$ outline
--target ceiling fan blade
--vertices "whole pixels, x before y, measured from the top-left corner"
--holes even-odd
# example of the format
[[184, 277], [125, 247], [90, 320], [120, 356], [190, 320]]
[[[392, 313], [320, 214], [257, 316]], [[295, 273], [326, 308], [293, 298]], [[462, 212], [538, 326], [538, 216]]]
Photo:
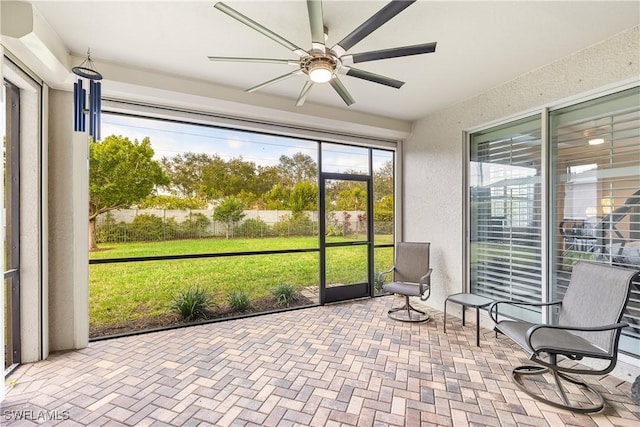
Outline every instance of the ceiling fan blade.
[[244, 24], [277, 42], [300, 56], [308, 54], [302, 49], [296, 45], [258, 23], [249, 18], [232, 8], [221, 2], [217, 2], [214, 7], [222, 12]]
[[302, 71], [298, 69], [286, 74], [280, 76], [266, 82], [260, 84], [251, 88], [247, 89], [246, 92], [253, 92], [268, 86], [279, 82], [295, 76], [303, 73], [302, 72]]
[[384, 59], [400, 57], [423, 54], [435, 52], [437, 42], [426, 43], [417, 45], [366, 52], [349, 55], [345, 55], [340, 58], [343, 64], [348, 65], [355, 63], [359, 63]]
[[292, 65], [298, 65], [301, 63], [297, 60], [278, 59], [264, 58], [259, 58], [237, 57], [220, 57], [208, 56], [209, 60], [217, 62], [238, 62], [261, 63], [270, 63]]
[[[322, 0], [307, 0], [307, 4], [312, 40], [314, 49], [322, 49], [324, 54], [324, 26], [323, 15]], [[322, 45], [317, 47], [316, 44]]]
[[374, 31], [401, 12], [417, 0], [393, 0], [368, 19], [343, 39], [334, 46], [331, 50], [339, 57], [343, 55], [347, 51]]
[[308, 94], [310, 91], [314, 83], [311, 80], [307, 80], [305, 83], [299, 96], [296, 103], [296, 106], [302, 106], [304, 103]]
[[348, 67], [343, 67], [342, 69], [347, 68], [346, 75], [377, 83], [388, 86], [398, 89], [404, 85], [404, 82], [377, 74], [362, 70]]
[[348, 107], [356, 102], [351, 96], [344, 85], [342, 83], [337, 77], [335, 77], [329, 81], [333, 88], [340, 96], [343, 100]]

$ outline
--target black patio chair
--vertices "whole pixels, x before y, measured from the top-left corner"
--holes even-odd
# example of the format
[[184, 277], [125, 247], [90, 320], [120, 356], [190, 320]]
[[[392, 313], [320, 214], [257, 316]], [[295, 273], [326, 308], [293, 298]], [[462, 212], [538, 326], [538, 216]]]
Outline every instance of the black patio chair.
[[[617, 363], [618, 343], [622, 329], [629, 325], [621, 322], [629, 296], [631, 284], [639, 271], [605, 264], [580, 261], [574, 266], [569, 285], [562, 301], [538, 304], [497, 301], [489, 306], [489, 314], [495, 323], [495, 331], [503, 334], [522, 348], [536, 365], [525, 365], [513, 369], [512, 376], [516, 385], [529, 396], [553, 406], [581, 413], [600, 412], [604, 407], [604, 398], [596, 389], [580, 379], [567, 374], [592, 375], [603, 375], [612, 371]], [[537, 324], [514, 320], [498, 320], [499, 307], [504, 303], [519, 306], [559, 306], [557, 324]], [[531, 389], [535, 383], [523, 381], [527, 377], [549, 373], [554, 377], [558, 395], [543, 396], [541, 391]], [[582, 386], [591, 393], [592, 402], [579, 404], [576, 399], [570, 399], [563, 381]], [[598, 359], [606, 362], [605, 368], [587, 367], [572, 362], [583, 360]]]

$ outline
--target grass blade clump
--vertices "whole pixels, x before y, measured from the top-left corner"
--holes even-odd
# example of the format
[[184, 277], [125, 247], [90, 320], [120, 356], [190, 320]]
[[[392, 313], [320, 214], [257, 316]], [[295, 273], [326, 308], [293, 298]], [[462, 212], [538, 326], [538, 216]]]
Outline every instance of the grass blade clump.
[[240, 312], [245, 311], [249, 308], [250, 304], [250, 300], [249, 295], [247, 291], [242, 289], [236, 289], [231, 291], [227, 297], [227, 301], [232, 310], [236, 312]]
[[270, 289], [270, 292], [281, 306], [289, 307], [291, 302], [295, 301], [296, 297], [296, 289], [293, 285], [286, 283], [281, 283]]
[[192, 287], [181, 291], [175, 296], [171, 306], [171, 309], [179, 314], [184, 319], [190, 321], [202, 318], [206, 318], [207, 313], [207, 309], [211, 302], [211, 299], [206, 290], [199, 287]]

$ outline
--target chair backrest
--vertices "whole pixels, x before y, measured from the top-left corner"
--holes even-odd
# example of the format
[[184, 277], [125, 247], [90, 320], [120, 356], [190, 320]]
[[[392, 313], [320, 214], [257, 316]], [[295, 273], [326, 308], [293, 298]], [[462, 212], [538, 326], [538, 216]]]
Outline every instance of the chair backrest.
[[[558, 320], [558, 325], [586, 327], [601, 326], [617, 323], [621, 321], [629, 296], [631, 283], [638, 271], [606, 264], [580, 261], [574, 265], [570, 282], [562, 302]], [[618, 331], [592, 332], [573, 332], [611, 353]]]
[[429, 253], [430, 243], [406, 242], [400, 242], [396, 244], [395, 253], [395, 282], [401, 282], [418, 283], [420, 278], [428, 273], [429, 265]]

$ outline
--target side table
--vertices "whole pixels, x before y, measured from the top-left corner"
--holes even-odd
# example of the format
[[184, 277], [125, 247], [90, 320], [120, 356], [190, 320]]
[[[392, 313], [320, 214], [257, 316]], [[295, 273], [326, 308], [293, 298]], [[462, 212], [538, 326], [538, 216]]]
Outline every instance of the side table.
[[446, 334], [447, 301], [453, 302], [462, 305], [462, 325], [465, 326], [465, 310], [467, 306], [476, 308], [476, 345], [479, 346], [480, 340], [479, 336], [480, 332], [480, 322], [479, 309], [490, 305], [494, 300], [490, 298], [470, 293], [459, 293], [450, 295], [445, 299], [444, 306], [444, 331]]

